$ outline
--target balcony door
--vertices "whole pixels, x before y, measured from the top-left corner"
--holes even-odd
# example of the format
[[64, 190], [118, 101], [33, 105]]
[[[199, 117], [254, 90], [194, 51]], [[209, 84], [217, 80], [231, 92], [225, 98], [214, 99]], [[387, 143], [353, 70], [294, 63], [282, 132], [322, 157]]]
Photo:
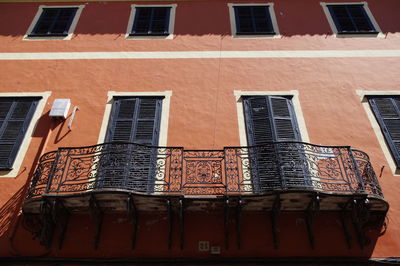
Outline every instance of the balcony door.
[[252, 176], [253, 189], [257, 192], [261, 192], [291, 188], [302, 188], [309, 184], [305, 177], [307, 169], [305, 156], [302, 151], [302, 143], [292, 143], [301, 141], [300, 135], [296, 118], [291, 100], [285, 97], [273, 96], [255, 96], [243, 98], [248, 143], [250, 147], [249, 152], [250, 164]]
[[148, 193], [153, 191], [154, 181], [154, 172], [156, 165], [157, 147], [159, 138], [162, 98], [158, 97], [137, 97], [133, 98], [115, 98], [108, 126], [106, 138], [106, 142], [111, 144], [105, 146], [105, 149], [100, 160], [100, 169], [97, 184], [97, 188], [104, 189], [120, 189]]

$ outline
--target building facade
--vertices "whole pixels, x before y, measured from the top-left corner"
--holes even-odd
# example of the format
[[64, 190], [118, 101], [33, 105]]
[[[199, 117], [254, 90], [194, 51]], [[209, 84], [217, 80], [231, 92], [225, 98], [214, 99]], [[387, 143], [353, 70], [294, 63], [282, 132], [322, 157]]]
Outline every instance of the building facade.
[[177, 262], [211, 261], [227, 263], [325, 261], [352, 263], [400, 261], [399, 201], [400, 133], [400, 65], [399, 4], [396, 0], [370, 0], [366, 2], [321, 2], [313, 0], [264, 2], [260, 1], [51, 1], [19, 1], [5, 0], [0, 2], [0, 244], [0, 261], [29, 262]]

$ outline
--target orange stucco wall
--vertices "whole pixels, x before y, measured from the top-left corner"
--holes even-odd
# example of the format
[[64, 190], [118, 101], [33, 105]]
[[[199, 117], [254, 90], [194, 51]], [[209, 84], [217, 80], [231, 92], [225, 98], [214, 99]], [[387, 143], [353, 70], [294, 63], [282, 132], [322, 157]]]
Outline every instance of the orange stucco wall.
[[[55, 125], [43, 151], [47, 152], [65, 146], [85, 146], [97, 143], [106, 103], [108, 91], [137, 92], [172, 91], [167, 145], [182, 146], [188, 149], [214, 149], [240, 145], [236, 104], [233, 90], [254, 91], [279, 91], [298, 90], [300, 102], [311, 143], [326, 145], [349, 145], [368, 153], [379, 178], [386, 199], [390, 205], [387, 231], [362, 251], [354, 240], [353, 248], [348, 250], [341, 228], [339, 215], [320, 213], [315, 222], [316, 249], [312, 250], [308, 244], [303, 214], [283, 214], [280, 227], [281, 249], [273, 249], [270, 230], [270, 218], [264, 213], [244, 213], [242, 231], [242, 250], [236, 250], [234, 236], [231, 237], [231, 249], [222, 252], [221, 256], [262, 257], [310, 256], [400, 257], [400, 180], [391, 171], [356, 90], [398, 90], [400, 82], [399, 57], [371, 58], [315, 58], [154, 59], [68, 60], [0, 60], [0, 92], [31, 92], [52, 91], [51, 96], [37, 125], [19, 175], [13, 178], [0, 178], [0, 257], [17, 255], [34, 256], [45, 254], [56, 257], [117, 257], [121, 256], [156, 257], [204, 257], [209, 255], [197, 251], [197, 241], [209, 240], [212, 245], [224, 246], [223, 215], [213, 213], [190, 215], [186, 221], [185, 248], [182, 252], [177, 245], [178, 233], [173, 236], [176, 241], [171, 251], [167, 250], [166, 213], [143, 215], [140, 219], [137, 249], [130, 250], [130, 226], [125, 216], [106, 216], [99, 250], [93, 248], [94, 222], [89, 216], [74, 216], [71, 220], [63, 248], [59, 250], [55, 244], [48, 252], [20, 225], [11, 246], [9, 239], [19, 201], [23, 196], [20, 189], [24, 186], [50, 127], [48, 113], [54, 98], [70, 98], [73, 106], [79, 106], [71, 132], [67, 130], [67, 123]], [[299, 50], [383, 50], [398, 49], [400, 42], [398, 12], [400, 5], [396, 0], [368, 0], [370, 9], [386, 37], [382, 38], [334, 38], [319, 2], [314, 0], [296, 1], [275, 1], [275, 11], [282, 39], [235, 39], [231, 37], [227, 1], [202, 1], [178, 2], [173, 40], [125, 40], [125, 32], [132, 2], [87, 2], [71, 41], [23, 41], [22, 38], [41, 4], [62, 5], [66, 3], [0, 3], [0, 53], [116, 51], [218, 51]]]

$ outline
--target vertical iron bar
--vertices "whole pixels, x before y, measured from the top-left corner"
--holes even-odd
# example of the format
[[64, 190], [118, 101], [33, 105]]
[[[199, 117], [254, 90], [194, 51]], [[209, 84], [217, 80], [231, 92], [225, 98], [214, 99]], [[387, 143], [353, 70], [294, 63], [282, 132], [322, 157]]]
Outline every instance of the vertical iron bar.
[[271, 214], [272, 232], [274, 248], [277, 249], [279, 248], [279, 243], [278, 226], [278, 222], [281, 206], [280, 194], [277, 194], [273, 204]]
[[229, 248], [229, 230], [228, 226], [229, 218], [229, 199], [227, 199], [225, 200], [224, 213], [224, 222], [225, 240], [225, 247], [227, 251]]
[[[61, 205], [63, 212], [61, 215], [65, 215], [64, 216], [61, 222], [61, 231], [59, 237], [59, 249], [62, 249], [62, 247], [67, 229], [70, 217], [70, 213], [65, 207], [63, 203], [58, 203], [61, 204]], [[59, 215], [58, 216], [59, 218]]]
[[349, 204], [351, 200], [350, 200], [342, 207], [341, 216], [341, 220], [343, 228], [343, 231], [345, 236], [348, 249], [351, 249], [352, 247], [352, 237], [349, 230], [348, 225], [348, 218], [349, 214], [347, 213], [349, 212], [347, 209]]
[[137, 232], [138, 222], [138, 214], [136, 206], [134, 202], [132, 194], [130, 194], [128, 200], [128, 204], [129, 214], [131, 221], [132, 225], [131, 244], [131, 249], [134, 249], [136, 245]]
[[171, 201], [168, 197], [167, 201], [168, 221], [168, 249], [171, 249], [172, 245], [172, 227], [173, 221], [172, 210]]
[[357, 161], [356, 161], [353, 153], [351, 148], [349, 146], [348, 151], [354, 165], [355, 173], [359, 183], [358, 184], [358, 189], [361, 189], [361, 193], [363, 193], [365, 192], [365, 188], [364, 184], [360, 171], [358, 167]]
[[[60, 190], [61, 184], [63, 183], [63, 179], [64, 177], [65, 171], [68, 172], [68, 168], [66, 168], [67, 163], [70, 153], [70, 149], [68, 149], [68, 153], [67, 153], [62, 171], [62, 173], [60, 177], [59, 182], [57, 189], [57, 192], [61, 191]], [[70, 164], [70, 161], [69, 162]]]
[[184, 200], [182, 199], [179, 200], [180, 212], [180, 216], [179, 214], [180, 220], [181, 229], [180, 232], [180, 248], [183, 249], [184, 245], [184, 206]]
[[58, 161], [60, 154], [60, 149], [58, 149], [54, 160], [53, 163], [53, 164], [49, 173], [49, 176], [47, 186], [45, 192], [45, 193], [49, 193], [49, 191], [51, 187], [51, 185], [53, 178], [56, 167], [57, 163], [58, 165]]
[[182, 148], [180, 148], [181, 158], [181, 163], [180, 167], [181, 171], [180, 178], [180, 190], [182, 194], [184, 194], [183, 187], [184, 186], [183, 183], [184, 178], [186, 181], [186, 177], [184, 177], [184, 149]]
[[243, 203], [241, 199], [239, 197], [238, 201], [236, 213], [236, 223], [237, 241], [237, 248], [240, 249], [241, 249], [241, 218], [242, 212], [241, 214], [242, 208], [242, 203]]
[[226, 174], [224, 175], [225, 177], [225, 195], [227, 195], [229, 190], [228, 188], [229, 186], [228, 178], [227, 173], [227, 158], [226, 147], [224, 147], [224, 156], [223, 160], [224, 166], [224, 171], [222, 171]]

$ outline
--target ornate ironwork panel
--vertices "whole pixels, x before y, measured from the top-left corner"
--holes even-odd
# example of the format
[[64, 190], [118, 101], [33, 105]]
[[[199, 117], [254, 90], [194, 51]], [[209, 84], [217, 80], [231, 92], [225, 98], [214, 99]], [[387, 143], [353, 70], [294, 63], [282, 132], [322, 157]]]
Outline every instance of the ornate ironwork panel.
[[183, 164], [184, 172], [182, 190], [183, 194], [198, 195], [219, 195], [224, 194], [226, 190], [225, 186], [224, 163], [224, 151], [191, 151], [184, 151], [184, 166]]

